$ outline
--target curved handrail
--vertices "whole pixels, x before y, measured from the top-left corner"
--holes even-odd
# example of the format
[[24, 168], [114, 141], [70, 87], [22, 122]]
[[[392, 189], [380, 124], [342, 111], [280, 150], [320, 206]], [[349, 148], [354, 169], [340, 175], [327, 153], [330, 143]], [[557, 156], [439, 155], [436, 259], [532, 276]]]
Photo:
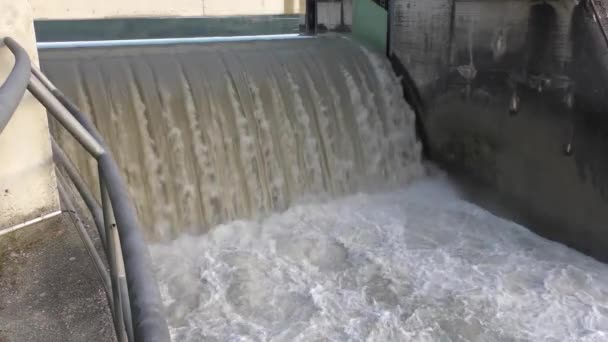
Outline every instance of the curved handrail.
[[56, 164], [63, 167], [63, 168], [70, 178], [83, 200], [85, 204], [91, 213], [96, 226], [97, 226], [99, 235], [104, 249], [107, 249], [107, 238], [105, 234], [102, 209], [82, 177], [78, 171], [76, 166], [57, 143], [54, 138], [51, 138], [51, 145], [53, 154], [53, 158]]
[[41, 82], [88, 132], [96, 139], [106, 152], [98, 158], [100, 177], [105, 181], [116, 219], [121, 242], [131, 303], [135, 336], [136, 341], [162, 341], [157, 337], [164, 336], [169, 339], [168, 330], [166, 324], [158, 324], [165, 321], [163, 307], [153, 274], [149, 254], [142, 235], [134, 208], [131, 202], [117, 165], [110, 155], [109, 150], [102, 137], [93, 124], [66, 96], [61, 93], [39, 69], [32, 67], [32, 72]]
[[[101, 171], [100, 176], [103, 180], [108, 191], [115, 216], [122, 245], [122, 252], [125, 264], [128, 287], [131, 300], [131, 309], [133, 317], [133, 327], [136, 341], [169, 341], [169, 335], [158, 290], [153, 274], [149, 254], [136, 218], [135, 210], [131, 202], [117, 165], [111, 157], [101, 136], [92, 123], [80, 112], [76, 106], [67, 99], [37, 68], [33, 67], [32, 71], [34, 76], [60, 103], [79, 123], [87, 132], [93, 136], [106, 152], [97, 158]], [[59, 108], [49, 107], [50, 113]]]
[[15, 62], [12, 70], [4, 82], [0, 87], [0, 134], [8, 123], [24, 95], [31, 75], [31, 64], [30, 59], [27, 53], [22, 47], [17, 44], [9, 44], [15, 42], [12, 38], [8, 37], [2, 40], [1, 44], [6, 44], [9, 49], [13, 54], [15, 58]]
[[[116, 162], [112, 158], [101, 136], [94, 126], [79, 109], [64, 96], [37, 67], [32, 65], [26, 51], [13, 39], [8, 37], [1, 40], [15, 56], [15, 66], [7, 79], [0, 88], [0, 134], [12, 116], [27, 88], [38, 101], [45, 106], [49, 113], [61, 123], [98, 162], [102, 194], [103, 204], [103, 224], [107, 229], [105, 237], [106, 242], [110, 241], [109, 232], [113, 231], [117, 241], [115, 247], [105, 250], [109, 255], [113, 297], [120, 300], [119, 291], [130, 305], [121, 308], [120, 302], [109, 303], [113, 310], [122, 310], [119, 314], [126, 313], [124, 319], [127, 326], [122, 325], [123, 318], [118, 319], [117, 336], [120, 341], [128, 340], [158, 342], [171, 341], [159, 290], [152, 271], [150, 256], [141, 231], [134, 208]], [[90, 199], [97, 225], [100, 221], [98, 206]], [[95, 259], [97, 253], [88, 246]], [[123, 269], [121, 275], [116, 272], [118, 268]], [[126, 328], [128, 339], [124, 334]], [[116, 321], [117, 315], [112, 314]]]

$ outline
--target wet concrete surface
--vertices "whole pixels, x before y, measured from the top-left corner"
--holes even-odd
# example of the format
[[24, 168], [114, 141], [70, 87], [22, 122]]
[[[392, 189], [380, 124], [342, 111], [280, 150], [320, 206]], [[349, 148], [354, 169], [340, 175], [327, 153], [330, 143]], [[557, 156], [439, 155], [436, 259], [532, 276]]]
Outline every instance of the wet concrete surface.
[[0, 237], [0, 297], [0, 342], [35, 341], [114, 341], [114, 335], [111, 318], [102, 284], [91, 260], [80, 239], [68, 213], [54, 219], [24, 229], [16, 235]]
[[[428, 130], [430, 146], [434, 159], [454, 177], [464, 179], [464, 186], [471, 195], [469, 199], [501, 215], [525, 225], [543, 236], [566, 244], [600, 260], [606, 261], [605, 224], [608, 219], [608, 206], [601, 181], [605, 162], [603, 155], [606, 146], [605, 139], [593, 133], [591, 129], [581, 122], [583, 114], [573, 119], [571, 115], [552, 107], [551, 94], [538, 94], [534, 97], [521, 92], [522, 104], [520, 112], [512, 117], [508, 112], [508, 97], [498, 96], [490, 101], [462, 100], [456, 92], [444, 96], [442, 101], [426, 119], [425, 124]], [[565, 148], [570, 143], [573, 155], [564, 154]]]

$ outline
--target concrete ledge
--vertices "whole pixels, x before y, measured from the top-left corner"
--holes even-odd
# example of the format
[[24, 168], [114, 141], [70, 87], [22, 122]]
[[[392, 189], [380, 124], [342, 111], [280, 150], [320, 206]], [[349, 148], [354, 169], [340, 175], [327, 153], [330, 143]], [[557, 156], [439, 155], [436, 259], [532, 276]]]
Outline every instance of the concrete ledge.
[[0, 237], [0, 342], [19, 341], [113, 341], [114, 336], [111, 318], [103, 288], [93, 265], [68, 215], [64, 214], [53, 219], [22, 229], [10, 234]]
[[[50, 142], [50, 137], [46, 112], [31, 94], [26, 92], [18, 108], [0, 135], [0, 229], [18, 224], [41, 215], [58, 209], [59, 205]], [[33, 63], [37, 64], [38, 58], [31, 10], [28, 1], [5, 1], [0, 3], [0, 37], [9, 36], [18, 41], [28, 53]], [[14, 63], [12, 54], [5, 48], [0, 48], [0, 82], [4, 82]]]

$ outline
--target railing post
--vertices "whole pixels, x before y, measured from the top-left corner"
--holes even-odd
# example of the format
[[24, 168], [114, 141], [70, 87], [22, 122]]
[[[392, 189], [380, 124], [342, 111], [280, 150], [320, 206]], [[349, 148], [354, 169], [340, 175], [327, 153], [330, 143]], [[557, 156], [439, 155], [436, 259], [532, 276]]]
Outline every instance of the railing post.
[[[97, 270], [102, 280], [108, 299], [110, 305], [112, 308], [113, 303], [110, 299], [110, 293], [114, 291], [111, 288], [111, 280], [103, 262], [96, 249], [94, 244], [83, 225], [78, 218], [74, 218], [73, 221], [77, 229], [79, 235], [85, 246], [87, 251], [92, 259]], [[75, 208], [66, 191], [66, 187], [64, 185], [65, 181], [60, 177], [58, 180], [58, 189], [60, 198], [68, 211], [69, 211], [72, 216], [75, 212]]]
[[317, 0], [306, 0], [306, 4], [305, 23], [306, 34], [311, 35], [315, 35], [317, 28]]
[[119, 277], [119, 269], [117, 261], [116, 248], [116, 225], [111, 202], [100, 169], [99, 174], [102, 205], [106, 235], [108, 244], [107, 245], [106, 254], [108, 258], [108, 262], [110, 267], [110, 274], [112, 287], [113, 301], [113, 314], [112, 312], [117, 338], [119, 342], [125, 342], [128, 340], [126, 334], [124, 323], [123, 310], [123, 305], [121, 299], [121, 295]]
[[8, 37], [1, 40], [0, 44], [5, 44], [15, 56], [15, 63], [13, 68], [6, 80], [0, 87], [0, 134], [11, 118], [17, 108], [23, 97], [31, 74], [31, 61], [26, 51], [11, 38]]
[[95, 197], [89, 189], [86, 183], [71, 160], [53, 138], [51, 138], [52, 149], [53, 151], [53, 156], [57, 164], [63, 167], [72, 182], [78, 191], [89, 210], [90, 211], [96, 226], [105, 252], [107, 249], [107, 239], [105, 230], [105, 226], [103, 222], [103, 214]]
[[74, 116], [44, 85], [35, 75], [31, 75], [30, 81], [27, 87], [30, 92], [43, 106], [47, 108], [48, 112], [54, 116], [79, 142], [91, 155], [97, 159], [105, 153], [105, 149], [100, 143]]
[[100, 177], [104, 179], [106, 189], [111, 201], [122, 244], [130, 303], [133, 320], [134, 337], [136, 341], [170, 341], [170, 337], [164, 314], [164, 308], [153, 272], [150, 257], [138, 224], [135, 209], [128, 198], [128, 192], [122, 181], [118, 167], [109, 155], [103, 155], [99, 160]]
[[122, 253], [121, 244], [117, 229], [113, 229], [113, 237], [115, 241], [116, 250], [115, 248], [116, 255], [115, 253], [118, 269], [118, 273], [119, 287], [122, 307], [124, 323], [129, 340], [130, 341], [134, 341], [134, 336], [132, 319], [132, 315], [130, 305], [130, 299], [129, 295], [123, 256]]

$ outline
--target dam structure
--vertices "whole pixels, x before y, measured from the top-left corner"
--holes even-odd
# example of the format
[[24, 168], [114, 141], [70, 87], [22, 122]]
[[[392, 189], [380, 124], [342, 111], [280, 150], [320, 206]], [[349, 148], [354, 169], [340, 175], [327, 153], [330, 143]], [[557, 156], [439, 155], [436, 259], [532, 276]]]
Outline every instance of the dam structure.
[[608, 1], [591, 1], [327, 0], [236, 1], [231, 6], [217, 0], [88, 4], [73, 0], [0, 2], [0, 6], [20, 20], [0, 22], [2, 33], [0, 107], [0, 341], [603, 341], [608, 339], [608, 265], [605, 129], [608, 34]]
[[[110, 138], [110, 147], [122, 167], [143, 223], [152, 238], [172, 238], [185, 231], [196, 233], [230, 220], [264, 215], [274, 210], [283, 210], [305, 196], [334, 196], [402, 184], [421, 172], [419, 146], [413, 130], [415, 117], [400, 93], [398, 80], [385, 59], [344, 38], [325, 37], [317, 39], [302, 39], [164, 46], [41, 50], [43, 72], [81, 108], [85, 108], [103, 135]], [[84, 178], [94, 179], [97, 170], [89, 168]], [[83, 171], [88, 167], [87, 160], [76, 161]], [[66, 139], [59, 133], [58, 143]]]

